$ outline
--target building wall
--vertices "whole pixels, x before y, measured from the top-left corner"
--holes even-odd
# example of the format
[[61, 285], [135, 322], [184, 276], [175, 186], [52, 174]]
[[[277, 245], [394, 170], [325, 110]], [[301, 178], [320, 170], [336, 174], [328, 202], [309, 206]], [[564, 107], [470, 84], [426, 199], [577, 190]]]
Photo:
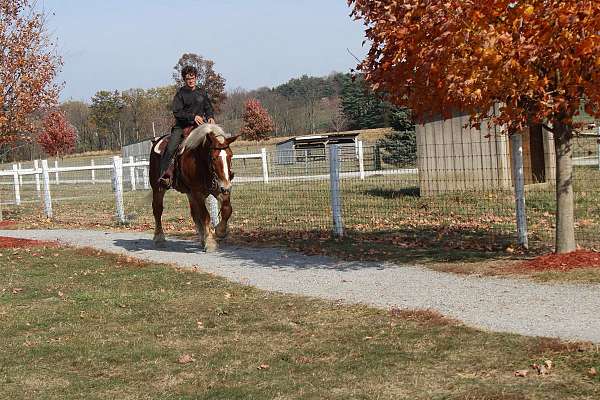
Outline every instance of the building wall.
[[416, 126], [417, 148], [420, 187], [422, 196], [459, 190], [473, 190], [499, 188], [509, 188], [511, 184], [508, 139], [505, 135], [501, 135], [497, 127], [488, 128], [487, 124], [482, 125], [481, 130], [467, 128], [468, 122], [468, 116], [456, 116], [447, 120], [437, 120]]

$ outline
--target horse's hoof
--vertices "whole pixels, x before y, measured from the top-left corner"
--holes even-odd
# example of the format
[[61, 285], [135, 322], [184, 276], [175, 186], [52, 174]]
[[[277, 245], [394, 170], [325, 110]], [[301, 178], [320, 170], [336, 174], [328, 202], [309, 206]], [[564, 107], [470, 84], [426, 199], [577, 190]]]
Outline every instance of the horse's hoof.
[[207, 253], [214, 252], [217, 250], [217, 244], [215, 240], [213, 239], [211, 239], [206, 241], [205, 246], [204, 248]]
[[155, 246], [160, 247], [164, 247], [166, 240], [164, 234], [161, 233], [154, 236], [154, 239], [153, 239]]
[[223, 239], [227, 237], [228, 233], [228, 231], [227, 227], [225, 227], [217, 226], [215, 230], [215, 234], [219, 239]]

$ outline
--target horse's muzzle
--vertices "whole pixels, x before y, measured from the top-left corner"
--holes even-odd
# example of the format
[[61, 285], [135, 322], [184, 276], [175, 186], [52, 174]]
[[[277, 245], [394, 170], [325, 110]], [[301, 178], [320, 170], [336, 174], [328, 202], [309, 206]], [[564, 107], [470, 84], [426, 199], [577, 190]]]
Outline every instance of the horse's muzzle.
[[220, 191], [222, 195], [229, 195], [231, 192], [231, 188], [220, 187]]

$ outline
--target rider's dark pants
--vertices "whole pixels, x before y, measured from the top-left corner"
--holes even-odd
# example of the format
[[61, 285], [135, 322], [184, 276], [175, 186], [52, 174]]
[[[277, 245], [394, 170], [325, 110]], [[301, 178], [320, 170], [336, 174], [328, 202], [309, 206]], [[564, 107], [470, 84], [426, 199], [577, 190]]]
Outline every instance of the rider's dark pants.
[[163, 155], [161, 159], [160, 166], [160, 176], [163, 175], [170, 164], [177, 149], [182, 140], [183, 136], [183, 128], [175, 125], [172, 130], [170, 139]]

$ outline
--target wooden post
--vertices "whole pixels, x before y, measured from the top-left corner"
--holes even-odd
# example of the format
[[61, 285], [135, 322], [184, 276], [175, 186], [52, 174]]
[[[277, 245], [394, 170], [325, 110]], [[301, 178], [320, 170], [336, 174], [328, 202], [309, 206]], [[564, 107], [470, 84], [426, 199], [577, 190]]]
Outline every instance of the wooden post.
[[363, 180], [365, 179], [364, 158], [363, 148], [363, 144], [362, 140], [358, 140], [358, 157], [359, 165], [360, 179]]
[[59, 169], [58, 160], [55, 160], [54, 164], [55, 170], [55, 181], [56, 185], [59, 185], [59, 174], [58, 167]]
[[136, 190], [136, 180], [135, 173], [134, 158], [133, 156], [129, 156], [129, 160], [131, 167], [129, 168], [130, 174], [130, 178], [131, 190], [134, 191]]
[[22, 187], [23, 184], [23, 177], [20, 173], [20, 172], [22, 169], [22, 163], [20, 162], [16, 165], [18, 165], [19, 175], [19, 182]]
[[123, 172], [122, 161], [121, 157], [117, 156], [113, 156], [113, 179], [115, 191], [117, 218], [118, 222], [123, 223], [127, 222], [126, 221], [123, 200]]
[[96, 182], [95, 175], [95, 169], [93, 169], [94, 165], [95, 167], [95, 163], [94, 159], [91, 159], [90, 164], [92, 168], [91, 170], [91, 177], [92, 183], [94, 186]]
[[518, 241], [519, 245], [526, 249], [528, 248], [528, 242], [527, 223], [525, 203], [523, 155], [522, 136], [520, 133], [516, 133], [511, 136], [512, 149], [513, 180], [515, 193], [516, 213]]
[[34, 176], [35, 178], [36, 190], [37, 196], [39, 199], [41, 190], [40, 183], [40, 177], [38, 174], [39, 164], [38, 160], [34, 160], [33, 163], [35, 172]]
[[48, 160], [42, 160], [42, 173], [44, 185], [44, 207], [47, 218], [52, 218], [53, 216], [52, 204], [50, 188], [50, 180], [49, 175]]
[[146, 164], [143, 168], [143, 179], [144, 189], [148, 190], [149, 188], [150, 190], [149, 175], [149, 166], [147, 165]]
[[16, 206], [21, 204], [20, 189], [19, 168], [17, 164], [13, 164], [13, 174], [14, 188], [15, 202]]
[[339, 153], [339, 145], [331, 145], [329, 148], [330, 174], [331, 202], [333, 221], [333, 232], [335, 236], [340, 238], [344, 236], [344, 230], [342, 212], [342, 203], [339, 182], [339, 166], [340, 162]]
[[263, 182], [265, 183], [269, 183], [268, 165], [266, 149], [262, 147], [261, 152], [262, 166], [263, 178]]
[[599, 171], [600, 169], [600, 127], [598, 127], [598, 131], [597, 148], [598, 166]]

